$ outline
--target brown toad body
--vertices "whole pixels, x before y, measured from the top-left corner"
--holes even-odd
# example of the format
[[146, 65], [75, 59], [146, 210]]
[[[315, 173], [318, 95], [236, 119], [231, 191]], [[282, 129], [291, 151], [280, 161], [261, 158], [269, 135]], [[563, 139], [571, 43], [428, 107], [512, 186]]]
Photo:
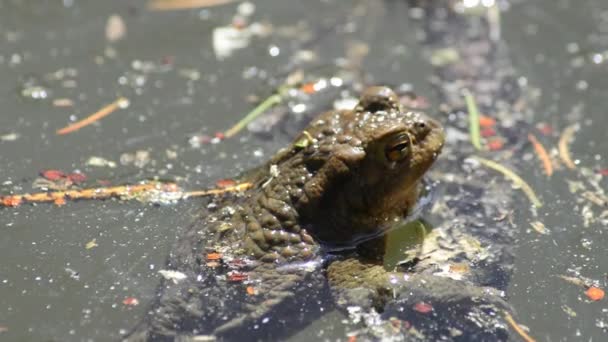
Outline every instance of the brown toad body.
[[[407, 216], [417, 199], [419, 181], [438, 156], [444, 141], [442, 127], [423, 113], [407, 110], [399, 104], [397, 96], [387, 87], [370, 87], [362, 95], [359, 103], [354, 110], [330, 111], [315, 118], [290, 146], [281, 150], [264, 167], [240, 180], [254, 183], [253, 187], [244, 193], [215, 199], [210, 205], [211, 211], [178, 241], [169, 258], [167, 268], [183, 273], [188, 277], [177, 285], [165, 280], [159, 301], [150, 314], [140, 336], [155, 340], [183, 335], [214, 334], [219, 336], [249, 323], [253, 324], [280, 304], [297, 295], [296, 286], [323, 273], [303, 266], [329, 251], [365, 245], [380, 238], [388, 227]], [[379, 265], [367, 267], [363, 257], [356, 253], [344, 261], [336, 261], [325, 270], [331, 286], [357, 286], [349, 277], [366, 278], [356, 274], [362, 269], [371, 269], [372, 277], [380, 282], [387, 281]], [[207, 262], [206, 255], [212, 251], [223, 255], [221, 263]], [[382, 253], [382, 243], [370, 243], [375, 254]], [[246, 295], [246, 286], [256, 295]], [[372, 293], [377, 290], [370, 285]]]

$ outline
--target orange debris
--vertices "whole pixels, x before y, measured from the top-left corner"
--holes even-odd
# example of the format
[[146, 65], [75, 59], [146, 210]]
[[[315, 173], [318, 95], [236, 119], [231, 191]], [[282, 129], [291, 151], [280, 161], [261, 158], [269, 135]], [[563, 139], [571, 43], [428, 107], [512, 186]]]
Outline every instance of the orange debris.
[[208, 261], [220, 260], [222, 257], [223, 256], [219, 253], [208, 253], [206, 257]]
[[600, 288], [594, 286], [590, 286], [585, 292], [585, 294], [590, 300], [595, 301], [599, 301], [603, 299], [605, 295], [605, 291]]
[[544, 169], [547, 176], [551, 176], [553, 172], [553, 166], [549, 156], [546, 150], [543, 146], [533, 134], [529, 134], [528, 137], [529, 140], [532, 144], [536, 153], [543, 164]]
[[488, 116], [482, 115], [479, 118], [479, 122], [480, 126], [484, 128], [489, 127], [495, 126], [496, 122], [497, 121], [493, 118]]
[[97, 121], [106, 116], [112, 113], [118, 109], [124, 107], [128, 104], [128, 99], [121, 97], [112, 103], [104, 107], [98, 111], [83, 119], [56, 131], [56, 134], [61, 135], [67, 134], [78, 130]]

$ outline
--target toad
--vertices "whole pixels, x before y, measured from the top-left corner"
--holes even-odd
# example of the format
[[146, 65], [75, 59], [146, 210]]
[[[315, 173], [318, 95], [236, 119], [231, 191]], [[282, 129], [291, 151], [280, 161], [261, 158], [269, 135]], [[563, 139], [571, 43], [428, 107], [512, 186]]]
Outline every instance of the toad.
[[[163, 280], [158, 299], [144, 321], [130, 336], [130, 340], [172, 340], [178, 337], [212, 336], [227, 339], [260, 330], [270, 320], [291, 326], [304, 321], [305, 311], [319, 309], [314, 300], [326, 289], [340, 306], [355, 304], [361, 307], [380, 310], [389, 299], [390, 275], [382, 266], [386, 232], [409, 215], [418, 198], [421, 179], [437, 158], [442, 148], [444, 137], [441, 125], [423, 113], [403, 108], [393, 90], [378, 86], [365, 89], [355, 109], [329, 111], [315, 118], [303, 132], [287, 147], [279, 151], [267, 164], [239, 180], [253, 184], [252, 188], [238, 194], [227, 194], [213, 199], [202, 218], [177, 241], [168, 259], [166, 269], [185, 274], [185, 279], [178, 281]], [[296, 300], [308, 302], [311, 308], [289, 306]], [[281, 316], [281, 310], [292, 317]]]

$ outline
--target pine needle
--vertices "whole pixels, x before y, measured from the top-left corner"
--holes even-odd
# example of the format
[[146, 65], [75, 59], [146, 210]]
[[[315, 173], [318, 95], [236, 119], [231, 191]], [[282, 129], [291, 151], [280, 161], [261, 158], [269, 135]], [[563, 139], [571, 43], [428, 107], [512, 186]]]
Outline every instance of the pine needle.
[[507, 168], [493, 161], [483, 158], [476, 156], [472, 157], [477, 160], [484, 165], [497, 171], [500, 172], [508, 178], [512, 180], [514, 184], [520, 187], [530, 200], [534, 206], [538, 208], [542, 207], [542, 204], [531, 187], [519, 176], [514, 172]]
[[257, 106], [242, 119], [236, 124], [225, 132], [224, 134], [226, 138], [232, 137], [242, 130], [247, 125], [256, 118], [270, 108], [282, 101], [282, 96], [279, 94], [273, 94]]
[[561, 159], [567, 168], [574, 170], [576, 167], [575, 163], [572, 160], [570, 154], [569, 148], [569, 144], [574, 134], [578, 127], [579, 126], [575, 124], [565, 128], [559, 140], [558, 145], [559, 155]]
[[522, 329], [519, 325], [513, 318], [511, 314], [507, 312], [504, 312], [505, 318], [506, 320], [511, 326], [522, 338], [525, 342], [534, 342], [537, 341], [530, 336], [529, 336], [527, 332]]
[[97, 121], [106, 116], [112, 113], [120, 108], [125, 108], [129, 105], [129, 100], [123, 97], [117, 98], [117, 100], [110, 104], [105, 106], [96, 112], [85, 118], [56, 131], [56, 134], [60, 135], [64, 135], [78, 130]]
[[147, 8], [153, 11], [162, 11], [181, 10], [199, 8], [205, 8], [217, 6], [226, 4], [234, 2], [234, 0], [153, 0], [148, 3]]
[[469, 125], [470, 135], [471, 141], [474, 147], [478, 150], [482, 149], [481, 145], [480, 124], [480, 116], [478, 108], [472, 95], [469, 90], [465, 89], [464, 92], [464, 96], [467, 109], [469, 116]]
[[537, 155], [541, 161], [543, 165], [546, 175], [550, 177], [553, 173], [553, 166], [550, 158], [545, 148], [544, 147], [533, 134], [529, 134], [528, 137], [529, 140], [532, 144]]

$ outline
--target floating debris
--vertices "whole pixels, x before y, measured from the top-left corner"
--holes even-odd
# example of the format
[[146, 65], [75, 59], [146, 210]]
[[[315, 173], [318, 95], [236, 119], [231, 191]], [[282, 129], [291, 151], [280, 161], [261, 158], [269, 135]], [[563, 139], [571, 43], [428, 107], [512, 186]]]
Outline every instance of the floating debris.
[[594, 286], [590, 286], [585, 292], [585, 294], [590, 300], [594, 301], [598, 301], [602, 300], [605, 296], [605, 291], [600, 288]]
[[40, 176], [41, 176], [46, 179], [51, 181], [55, 181], [66, 177], [66, 175], [63, 171], [59, 170], [56, 170], [50, 169], [48, 170], [44, 170], [40, 172]]
[[212, 7], [227, 4], [234, 2], [234, 0], [153, 0], [148, 3], [147, 9], [154, 11], [162, 11], [181, 10]]
[[604, 195], [600, 193], [595, 193], [591, 191], [586, 191], [581, 194], [582, 197], [591, 202], [597, 205], [597, 206], [604, 207], [608, 206], [608, 198]]
[[257, 290], [252, 286], [247, 286], [246, 291], [248, 295], [252, 296], [257, 294]]
[[593, 280], [586, 278], [566, 276], [564, 275], [558, 275], [558, 277], [570, 283], [585, 289], [585, 295], [592, 301], [598, 301], [602, 300], [605, 296], [605, 291], [594, 284], [595, 283]]
[[559, 155], [564, 164], [570, 169], [575, 169], [576, 167], [575, 163], [572, 160], [570, 155], [569, 146], [574, 134], [578, 128], [578, 124], [574, 124], [565, 128], [559, 140], [558, 145]]
[[120, 161], [121, 165], [128, 165], [133, 164], [135, 167], [142, 168], [152, 161], [149, 151], [145, 150], [138, 150], [133, 153], [123, 153], [120, 157]]
[[51, 97], [51, 91], [43, 82], [43, 81], [35, 77], [29, 77], [22, 81], [21, 92], [21, 97], [28, 98], [34, 100], [44, 100]]
[[230, 138], [238, 133], [252, 121], [267, 110], [276, 105], [280, 103], [283, 99], [282, 95], [279, 93], [272, 95], [265, 100], [257, 106], [242, 119], [236, 124], [225, 132], [224, 134], [226, 138]]
[[215, 253], [208, 253], [206, 257], [207, 260], [210, 261], [216, 261], [221, 259], [222, 257], [223, 256], [219, 253], [213, 252]]
[[92, 156], [87, 160], [86, 165], [100, 167], [105, 167], [114, 168], [117, 166], [116, 162], [112, 161], [102, 158], [103, 157]]
[[528, 138], [530, 142], [531, 142], [538, 157], [541, 161], [543, 165], [546, 175], [550, 177], [553, 173], [553, 166], [550, 158], [545, 148], [544, 147], [533, 134], [528, 134]]
[[159, 270], [158, 273], [166, 279], [169, 280], [173, 281], [174, 284], [178, 284], [181, 281], [187, 278], [187, 275], [181, 272], [172, 270]]
[[125, 297], [127, 298], [123, 299], [122, 303], [127, 306], [135, 306], [139, 305], [139, 301], [137, 298], [133, 297]]
[[233, 282], [243, 282], [247, 280], [248, 280], [248, 275], [245, 273], [235, 271], [231, 271], [227, 273], [228, 279], [228, 281]]
[[504, 314], [505, 319], [516, 332], [521, 336], [524, 341], [529, 342], [535, 342], [536, 340], [534, 339], [524, 330], [521, 327], [513, 318], [510, 313], [509, 313], [505, 311]]
[[86, 249], [88, 250], [99, 246], [97, 243], [96, 239], [92, 239], [92, 240], [86, 243], [85, 248]]
[[75, 104], [74, 103], [71, 99], [65, 98], [59, 98], [53, 100], [52, 105], [55, 107], [71, 107]]
[[470, 138], [473, 145], [477, 150], [481, 150], [480, 125], [480, 117], [478, 109], [472, 94], [466, 88], [464, 91], [464, 96], [467, 108], [469, 115], [469, 122]]
[[497, 137], [490, 139], [487, 143], [487, 147], [489, 151], [496, 151], [501, 150], [504, 146], [505, 143], [504, 139]]
[[438, 49], [433, 52], [430, 58], [430, 62], [432, 66], [439, 67], [443, 67], [447, 65], [455, 63], [459, 61], [461, 57], [457, 49], [453, 48], [441, 48], [443, 49]]
[[78, 130], [97, 121], [106, 116], [112, 113], [118, 109], [126, 109], [129, 105], [129, 99], [121, 97], [115, 101], [96, 112], [87, 117], [82, 120], [76, 122], [56, 131], [56, 134], [61, 135], [67, 134]]
[[491, 128], [495, 126], [496, 124], [496, 119], [493, 118], [489, 116], [484, 115], [480, 115], [479, 118], [479, 123], [481, 127], [486, 128]]
[[429, 312], [433, 311], [433, 307], [429, 304], [424, 302], [419, 302], [415, 304], [414, 303], [413, 310], [415, 311], [424, 314], [431, 313]]
[[543, 235], [549, 234], [549, 231], [543, 223], [539, 221], [532, 221], [534, 222], [530, 222], [530, 224], [534, 230], [540, 234], [545, 234]]
[[105, 199], [109, 198], [134, 199], [148, 203], [168, 204], [187, 198], [213, 195], [217, 195], [229, 192], [238, 192], [243, 191], [251, 187], [252, 183], [241, 183], [234, 186], [220, 189], [214, 189], [201, 191], [185, 192], [174, 183], [149, 182], [145, 182], [137, 185], [127, 185], [112, 187], [93, 188], [63, 191], [45, 192], [30, 194], [0, 196], [0, 205], [7, 207], [15, 207], [25, 202], [35, 203], [42, 202], [53, 202], [58, 205], [64, 204], [66, 199], [74, 200], [85, 199]]
[[542, 207], [542, 204], [530, 186], [520, 177], [515, 173], [509, 169], [493, 161], [483, 158], [476, 156], [472, 157], [484, 165], [502, 173], [508, 178], [512, 180], [516, 186], [520, 187], [528, 197], [534, 206], [538, 208]]
[[12, 141], [16, 141], [20, 136], [20, 134], [16, 133], [9, 133], [0, 136], [0, 141], [5, 141], [7, 142]]
[[121, 40], [126, 36], [127, 30], [126, 25], [122, 17], [116, 14], [112, 14], [108, 19], [106, 23], [105, 32], [105, 37], [108, 42], [112, 43]]
[[225, 26], [221, 27], [218, 27], [213, 30], [213, 48], [217, 59], [222, 60], [232, 55], [235, 50], [244, 49], [249, 43], [252, 36], [251, 30], [238, 28], [233, 26]]

